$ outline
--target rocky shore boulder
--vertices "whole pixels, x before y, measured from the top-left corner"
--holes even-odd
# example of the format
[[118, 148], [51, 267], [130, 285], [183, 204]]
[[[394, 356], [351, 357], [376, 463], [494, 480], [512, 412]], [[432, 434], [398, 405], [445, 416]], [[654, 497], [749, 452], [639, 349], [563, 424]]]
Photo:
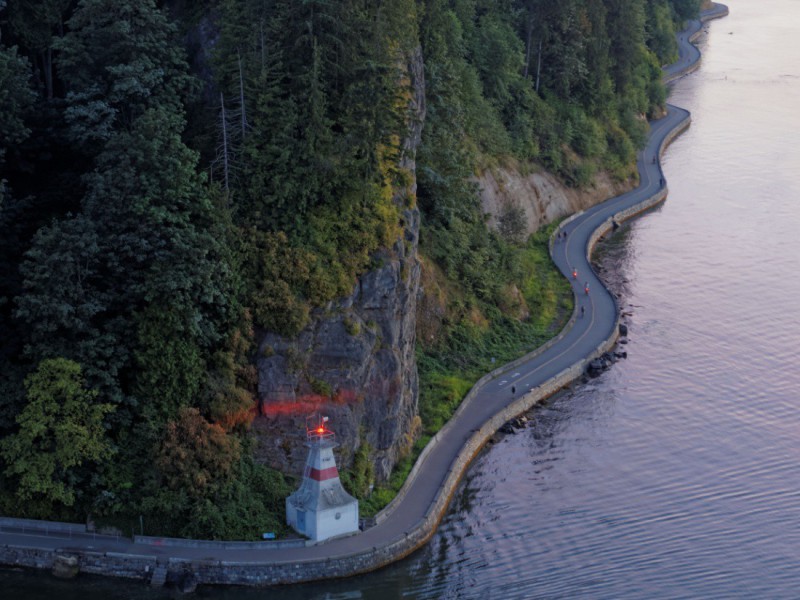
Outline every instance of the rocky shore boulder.
[[78, 575], [79, 571], [79, 561], [77, 556], [63, 555], [56, 555], [53, 562], [52, 573], [55, 577], [63, 579], [71, 579]]

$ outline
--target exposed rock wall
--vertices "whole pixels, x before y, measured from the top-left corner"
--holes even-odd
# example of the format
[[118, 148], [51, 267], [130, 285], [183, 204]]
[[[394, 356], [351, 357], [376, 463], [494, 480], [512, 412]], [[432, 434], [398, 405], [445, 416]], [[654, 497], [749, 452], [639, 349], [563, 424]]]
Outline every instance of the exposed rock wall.
[[540, 171], [524, 175], [516, 167], [500, 167], [482, 172], [476, 179], [480, 189], [483, 212], [489, 216], [488, 225], [497, 229], [499, 219], [513, 210], [520, 208], [526, 234], [531, 234], [543, 226], [565, 216], [581, 211], [631, 188], [633, 183], [616, 183], [605, 173], [597, 174], [589, 188], [581, 189], [568, 187], [551, 173]]
[[416, 305], [420, 274], [417, 252], [420, 218], [415, 202], [416, 190], [415, 154], [420, 142], [425, 112], [425, 89], [422, 56], [419, 48], [407, 60], [407, 75], [411, 90], [408, 134], [404, 141], [401, 165], [412, 176], [409, 185], [396, 193], [395, 199], [403, 208], [403, 233], [392, 248], [380, 251], [375, 258], [379, 267], [361, 276], [351, 295], [333, 302], [313, 314], [311, 323], [297, 337], [290, 339], [268, 333], [259, 343], [258, 374], [259, 415], [253, 424], [260, 443], [256, 453], [260, 460], [285, 472], [301, 474], [307, 451], [305, 444], [305, 416], [319, 411], [330, 417], [340, 447], [337, 453], [340, 466], [348, 466], [361, 443], [370, 444], [377, 482], [385, 480], [398, 460], [410, 449], [419, 431], [417, 370], [415, 358]]

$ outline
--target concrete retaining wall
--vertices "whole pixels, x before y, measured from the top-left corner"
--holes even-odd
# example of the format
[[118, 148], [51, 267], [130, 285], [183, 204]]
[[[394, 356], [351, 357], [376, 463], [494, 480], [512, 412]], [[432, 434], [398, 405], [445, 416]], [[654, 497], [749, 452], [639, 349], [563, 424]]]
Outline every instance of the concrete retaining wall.
[[108, 576], [149, 581], [158, 563], [156, 556], [94, 552], [85, 550], [78, 551], [67, 549], [52, 550], [21, 546], [0, 546], [0, 562], [4, 565], [48, 570], [52, 569], [56, 556], [77, 556], [80, 572]]
[[236, 550], [267, 550], [305, 547], [317, 543], [312, 541], [303, 539], [297, 539], [266, 541], [226, 541], [204, 540], [134, 535], [133, 539], [134, 543], [160, 546], [225, 549]]

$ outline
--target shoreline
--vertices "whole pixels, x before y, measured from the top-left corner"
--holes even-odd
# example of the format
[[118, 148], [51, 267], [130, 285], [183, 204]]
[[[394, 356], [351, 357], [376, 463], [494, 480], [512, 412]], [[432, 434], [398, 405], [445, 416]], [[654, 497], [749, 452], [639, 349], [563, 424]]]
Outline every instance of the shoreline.
[[[501, 426], [583, 375], [588, 364], [615, 345], [619, 330], [619, 310], [613, 296], [591, 270], [589, 259], [597, 242], [617, 223], [631, 218], [664, 201], [668, 192], [659, 161], [652, 163], [645, 157], [661, 156], [669, 144], [691, 124], [689, 112], [669, 104], [666, 116], [652, 123], [648, 143], [636, 162], [641, 177], [638, 188], [568, 217], [556, 232], [568, 231], [568, 242], [550, 241], [551, 258], [568, 278], [571, 267], [578, 267], [584, 279], [600, 292], [583, 298], [580, 287], [574, 288], [575, 302], [572, 317], [559, 334], [534, 351], [485, 375], [475, 384], [447, 424], [427, 444], [395, 499], [375, 517], [376, 526], [357, 535], [325, 543], [212, 542], [136, 536], [132, 539], [86, 533], [84, 526], [0, 518], [0, 565], [51, 570], [58, 557], [75, 558], [79, 572], [143, 580], [155, 586], [191, 578], [196, 584], [262, 586], [351, 576], [378, 569], [407, 556], [425, 544], [435, 532], [469, 464]], [[663, 71], [666, 84], [700, 68], [699, 51], [690, 43], [701, 33], [703, 22], [728, 15], [728, 8], [718, 4], [678, 35], [681, 49], [680, 60]], [[577, 317], [581, 305], [590, 307], [591, 321]], [[521, 392], [518, 398], [506, 393], [513, 382]], [[695, 48], [696, 57], [690, 52], [687, 47]]]

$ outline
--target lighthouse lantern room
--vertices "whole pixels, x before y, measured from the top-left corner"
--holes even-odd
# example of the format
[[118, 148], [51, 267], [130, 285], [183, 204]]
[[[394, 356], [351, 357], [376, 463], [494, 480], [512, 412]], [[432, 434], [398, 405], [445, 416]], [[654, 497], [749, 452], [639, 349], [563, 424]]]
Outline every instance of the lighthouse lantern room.
[[350, 534], [358, 531], [358, 501], [346, 492], [340, 481], [333, 451], [336, 446], [334, 433], [327, 428], [328, 417], [316, 415], [307, 419], [306, 429], [308, 453], [301, 486], [286, 499], [286, 513], [287, 523], [300, 533], [315, 541], [321, 541], [334, 537]]

